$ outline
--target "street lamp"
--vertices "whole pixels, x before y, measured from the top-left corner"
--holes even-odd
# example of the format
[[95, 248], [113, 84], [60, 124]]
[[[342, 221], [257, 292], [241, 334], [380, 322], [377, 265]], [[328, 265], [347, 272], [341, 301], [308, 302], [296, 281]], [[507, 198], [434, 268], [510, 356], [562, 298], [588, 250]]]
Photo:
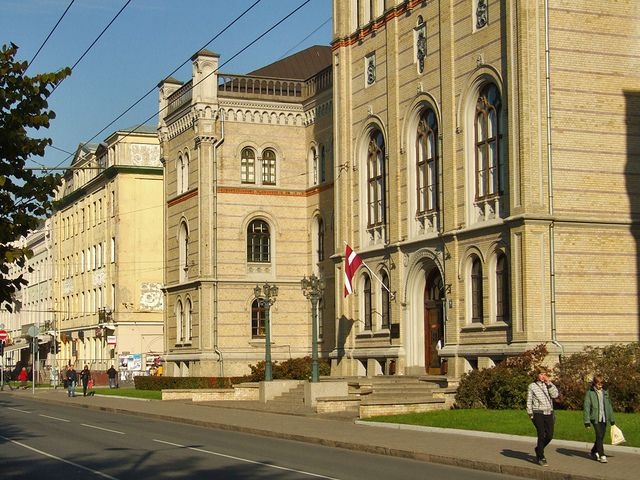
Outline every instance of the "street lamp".
[[257, 285], [254, 289], [254, 296], [258, 302], [258, 306], [263, 308], [265, 313], [265, 381], [272, 381], [271, 349], [270, 320], [270, 308], [275, 303], [278, 292], [278, 287], [275, 285], [271, 285], [266, 282], [263, 286]]
[[318, 316], [317, 311], [318, 303], [322, 295], [325, 285], [324, 279], [318, 278], [314, 273], [308, 279], [305, 275], [301, 282], [301, 288], [306, 298], [310, 299], [312, 306], [312, 375], [311, 382], [315, 383], [319, 381], [317, 336], [318, 328]]

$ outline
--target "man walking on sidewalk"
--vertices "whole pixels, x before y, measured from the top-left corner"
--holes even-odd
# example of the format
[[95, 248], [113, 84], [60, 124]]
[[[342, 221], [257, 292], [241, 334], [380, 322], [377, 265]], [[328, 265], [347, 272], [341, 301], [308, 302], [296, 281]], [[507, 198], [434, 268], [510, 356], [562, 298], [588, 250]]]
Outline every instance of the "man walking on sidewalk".
[[528, 414], [536, 429], [537, 435], [537, 444], [535, 450], [537, 461], [539, 465], [544, 466], [548, 465], [544, 452], [545, 447], [549, 444], [553, 437], [555, 417], [554, 413], [553, 400], [558, 397], [559, 393], [557, 387], [550, 381], [548, 370], [544, 367], [538, 367], [536, 370], [536, 380], [528, 386], [526, 408]]

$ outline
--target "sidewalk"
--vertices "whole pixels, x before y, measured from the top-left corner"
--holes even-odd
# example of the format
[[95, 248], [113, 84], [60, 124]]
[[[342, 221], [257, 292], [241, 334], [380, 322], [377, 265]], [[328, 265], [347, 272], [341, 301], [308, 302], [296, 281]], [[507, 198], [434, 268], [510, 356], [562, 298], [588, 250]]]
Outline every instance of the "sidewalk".
[[257, 402], [229, 402], [151, 401], [109, 396], [80, 397], [68, 398], [65, 390], [39, 389], [34, 393], [30, 390], [17, 390], [0, 392], [16, 396], [23, 396], [42, 401], [59, 403], [123, 414], [130, 414], [202, 426], [262, 435], [366, 452], [410, 458], [423, 461], [531, 478], [550, 480], [561, 479], [607, 479], [636, 480], [640, 464], [640, 448], [605, 446], [609, 464], [601, 464], [589, 459], [590, 443], [553, 440], [545, 452], [550, 466], [541, 468], [534, 461], [534, 438], [435, 428], [364, 422], [355, 419], [353, 414], [325, 415], [311, 413], [294, 415], [267, 411]]

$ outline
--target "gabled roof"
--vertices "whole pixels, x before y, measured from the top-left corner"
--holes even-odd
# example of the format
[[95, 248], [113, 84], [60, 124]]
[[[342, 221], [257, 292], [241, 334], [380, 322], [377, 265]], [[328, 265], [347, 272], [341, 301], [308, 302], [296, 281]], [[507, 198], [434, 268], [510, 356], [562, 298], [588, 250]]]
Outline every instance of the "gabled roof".
[[331, 65], [332, 59], [331, 49], [329, 46], [315, 45], [283, 59], [249, 73], [248, 75], [276, 78], [283, 78], [295, 80], [306, 80], [323, 70]]

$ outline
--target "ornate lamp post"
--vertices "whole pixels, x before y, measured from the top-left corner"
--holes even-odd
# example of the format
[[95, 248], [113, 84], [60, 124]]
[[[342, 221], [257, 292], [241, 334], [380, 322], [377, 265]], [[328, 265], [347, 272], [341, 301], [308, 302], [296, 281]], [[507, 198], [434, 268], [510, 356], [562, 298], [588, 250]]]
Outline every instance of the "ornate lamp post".
[[254, 296], [258, 302], [258, 306], [263, 308], [265, 313], [265, 381], [272, 381], [271, 349], [270, 320], [270, 308], [275, 303], [278, 292], [278, 287], [275, 285], [271, 285], [266, 282], [263, 286], [257, 285], [254, 289]]
[[311, 382], [314, 383], [318, 382], [319, 378], [318, 363], [318, 348], [317, 344], [318, 326], [318, 313], [317, 311], [318, 303], [322, 295], [325, 285], [324, 279], [318, 278], [314, 273], [308, 278], [305, 276], [301, 281], [301, 288], [306, 298], [307, 298], [311, 301], [312, 309], [312, 375]]

